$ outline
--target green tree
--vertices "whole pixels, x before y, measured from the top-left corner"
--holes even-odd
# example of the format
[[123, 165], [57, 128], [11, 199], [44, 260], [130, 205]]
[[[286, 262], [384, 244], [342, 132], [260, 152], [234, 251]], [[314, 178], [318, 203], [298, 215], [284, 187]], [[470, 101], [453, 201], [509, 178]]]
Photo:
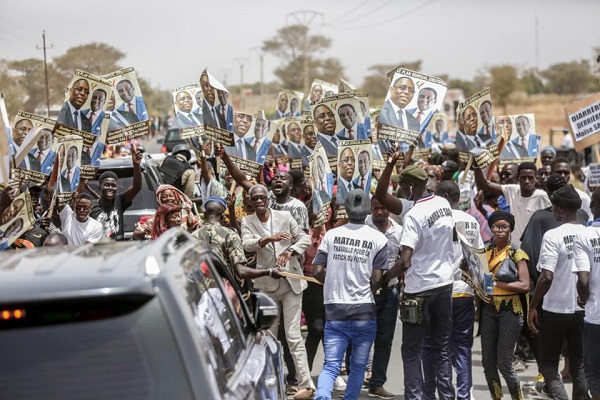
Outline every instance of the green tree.
[[459, 79], [452, 79], [448, 81], [448, 88], [451, 89], [462, 89], [464, 95], [466, 99], [476, 93], [475, 86], [473, 82], [471, 81], [467, 81]]
[[532, 69], [527, 69], [529, 70], [524, 71], [520, 80], [523, 88], [529, 95], [534, 94], [538, 94], [543, 93], [545, 89], [544, 84], [540, 78], [539, 74], [536, 70]]
[[308, 72], [307, 79], [309, 83], [316, 78], [328, 79], [334, 82], [343, 74], [343, 67], [339, 61], [331, 58], [321, 59], [317, 57], [331, 46], [331, 40], [323, 35], [311, 35], [307, 26], [299, 25], [293, 25], [279, 29], [274, 37], [263, 42], [262, 50], [275, 56], [282, 60], [282, 65], [275, 69], [274, 73], [281, 82], [282, 86], [289, 89], [306, 91], [309, 89], [304, 87], [304, 57], [307, 57]]
[[369, 67], [369, 71], [373, 72], [366, 76], [360, 89], [369, 93], [369, 99], [371, 104], [375, 104], [382, 103], [390, 87], [390, 81], [387, 74], [402, 65], [404, 68], [419, 72], [421, 68], [421, 60], [412, 61], [412, 62], [393, 64], [379, 64]]
[[545, 70], [541, 71], [541, 75], [546, 81], [546, 90], [548, 93], [563, 94], [576, 94], [600, 91], [600, 88], [597, 78], [592, 75], [589, 62], [584, 60], [561, 63], [552, 65]]
[[121, 68], [119, 61], [126, 55], [119, 50], [113, 47], [103, 43], [95, 43], [85, 44], [68, 49], [66, 53], [52, 60], [58, 72], [66, 78], [68, 84], [76, 68], [96, 75], [102, 75], [112, 72]]
[[509, 65], [502, 65], [500, 66], [493, 66], [488, 69], [491, 80], [490, 88], [494, 106], [495, 105], [502, 107], [505, 115], [507, 113], [506, 106], [508, 105], [510, 96], [519, 88], [520, 82], [518, 78], [516, 67]]
[[162, 115], [166, 114], [167, 110], [173, 106], [171, 92], [168, 90], [163, 90], [152, 87], [145, 79], [138, 77], [138, 81], [148, 113], [149, 117], [155, 115]]
[[[43, 60], [30, 58], [30, 59], [8, 62], [8, 68], [10, 69], [13, 82], [22, 89], [23, 96], [18, 105], [18, 109], [30, 112], [35, 112], [36, 108], [46, 105], [46, 94], [44, 65]], [[60, 102], [64, 95], [63, 87], [59, 76], [54, 69], [52, 64], [48, 64], [48, 75], [50, 104]], [[18, 110], [12, 110], [13, 113]]]

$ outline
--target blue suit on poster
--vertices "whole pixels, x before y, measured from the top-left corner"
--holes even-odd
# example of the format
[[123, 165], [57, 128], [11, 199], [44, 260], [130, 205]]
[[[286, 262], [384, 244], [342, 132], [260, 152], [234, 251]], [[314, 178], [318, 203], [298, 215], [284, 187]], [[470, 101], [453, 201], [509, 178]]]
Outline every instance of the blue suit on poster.
[[477, 133], [478, 138], [483, 141], [487, 143], [497, 143], [497, 136], [495, 128], [492, 124], [491, 126], [490, 132], [491, 136], [491, 142], [489, 141], [490, 137], [486, 133], [486, 126], [484, 125]]
[[[148, 120], [148, 115], [144, 101], [142, 97], [141, 96], [137, 96], [136, 95], [135, 100], [132, 104], [134, 106], [135, 112], [136, 115], [139, 121], [143, 121]], [[117, 109], [117, 110], [122, 111], [130, 111], [128, 110], [130, 109], [126, 108], [126, 103], [122, 103]]]
[[407, 120], [407, 127], [405, 127], [402, 121], [398, 119], [398, 116], [394, 110], [391, 102], [388, 99], [384, 104], [381, 110], [379, 122], [381, 124], [387, 124], [406, 129], [414, 131], [420, 131], [420, 125], [417, 120], [412, 114], [408, 113], [406, 109], [403, 110]]
[[[73, 170], [73, 176], [71, 177], [70, 186], [70, 191], [75, 191], [79, 183], [80, 175], [80, 168], [79, 166], [75, 166]], [[61, 180], [63, 183], [68, 183], [67, 175], [67, 171], [65, 168], [61, 174]], [[65, 191], [65, 187], [63, 185], [63, 191]]]
[[364, 192], [370, 193], [371, 183], [371, 171], [368, 171], [365, 177], [364, 176], [364, 189], [361, 185], [361, 179], [362, 177], [360, 175], [353, 180], [353, 184], [364, 190], [366, 191]]
[[[421, 122], [419, 132], [423, 133], [428, 125], [432, 117], [435, 112], [435, 110], [431, 110], [426, 118]], [[408, 114], [409, 113], [414, 116], [415, 112], [418, 112], [418, 108], [412, 108], [406, 110]]]
[[[100, 110], [94, 121], [91, 126], [91, 133], [95, 135], [99, 135], [101, 132], [102, 121], [103, 121], [105, 116], [105, 112], [101, 110]], [[91, 115], [91, 109], [87, 109], [86, 111], [85, 109], [85, 116], [89, 119]]]
[[[42, 161], [40, 167], [40, 172], [41, 172], [48, 175], [51, 174], [55, 157], [56, 157], [56, 153], [54, 150], [50, 149], [50, 150]], [[30, 150], [30, 152], [29, 152], [31, 156], [35, 157], [38, 150], [37, 148]]]
[[[529, 156], [530, 157], [537, 157], [538, 153], [538, 144], [537, 137], [535, 134], [531, 133], [529, 136], [526, 149]], [[512, 140], [513, 143], [521, 145], [521, 140], [520, 136], [518, 136]]]
[[[233, 109], [230, 105], [226, 105], [226, 116], [225, 114], [226, 127], [222, 127], [222, 129], [226, 129], [230, 131], [233, 131], [233, 116], [234, 114]], [[221, 113], [221, 110], [223, 106], [220, 104], [214, 107], [217, 113]]]
[[334, 182], [333, 173], [325, 173], [325, 181], [324, 183], [325, 187], [321, 186], [313, 189], [313, 199], [312, 203], [313, 209], [313, 213], [316, 214], [323, 208], [324, 204], [330, 203], [333, 191]]
[[[267, 155], [272, 143], [270, 139], [266, 138], [263, 142], [260, 147], [256, 153], [255, 161], [261, 164], [264, 164]], [[254, 138], [245, 138], [246, 142], [247, 140], [248, 145], [253, 148], [252, 144], [254, 140]]]
[[[368, 139], [368, 133], [366, 129], [364, 124], [358, 123], [356, 125], [356, 132], [354, 132], [354, 140]], [[348, 129], [345, 128], [337, 132], [336, 136], [341, 140], [350, 140]]]

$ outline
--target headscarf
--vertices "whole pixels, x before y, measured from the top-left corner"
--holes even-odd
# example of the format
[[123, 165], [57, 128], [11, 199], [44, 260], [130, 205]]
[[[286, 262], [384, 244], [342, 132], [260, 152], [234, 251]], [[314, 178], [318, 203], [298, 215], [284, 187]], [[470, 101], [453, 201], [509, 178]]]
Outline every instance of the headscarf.
[[156, 239], [162, 234], [169, 229], [167, 222], [167, 217], [171, 214], [175, 212], [181, 212], [181, 207], [177, 205], [173, 204], [163, 204], [159, 206], [155, 215], [152, 227], [150, 234], [152, 240]]
[[171, 185], [167, 184], [163, 184], [158, 187], [156, 192], [156, 196], [158, 204], [162, 205], [161, 197], [164, 191], [168, 190], [172, 190], [175, 194], [178, 205], [184, 210], [192, 210], [192, 202], [187, 195], [186, 195], [181, 191], [175, 187]]
[[488, 219], [488, 224], [491, 228], [494, 223], [501, 220], [509, 223], [511, 233], [514, 229], [515, 225], [515, 221], [514, 216], [510, 213], [502, 210], [498, 210], [491, 214], [491, 215]]

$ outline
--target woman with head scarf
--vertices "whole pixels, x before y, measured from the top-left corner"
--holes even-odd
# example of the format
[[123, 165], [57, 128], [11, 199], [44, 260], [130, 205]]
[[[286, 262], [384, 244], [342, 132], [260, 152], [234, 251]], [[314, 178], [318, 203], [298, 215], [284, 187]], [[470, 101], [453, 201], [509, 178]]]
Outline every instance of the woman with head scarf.
[[[510, 237], [515, 225], [514, 215], [504, 211], [496, 211], [489, 217], [488, 222], [493, 238], [491, 244], [486, 247], [486, 255], [488, 262], [488, 272], [492, 274], [493, 282], [493, 293], [492, 300], [482, 305], [481, 330], [482, 362], [487, 383], [493, 400], [502, 399], [502, 388], [498, 371], [502, 374], [507, 385], [512, 399], [523, 399], [523, 395], [517, 375], [512, 364], [514, 349], [520, 334], [524, 321], [524, 312], [526, 305], [521, 302], [520, 295], [529, 292], [530, 279], [527, 264], [528, 256], [523, 250], [512, 247]], [[496, 275], [505, 260], [510, 257], [517, 266], [517, 276], [514, 282], [504, 282], [497, 279]]]
[[[193, 202], [181, 191], [172, 185], [164, 184], [157, 189], [156, 196], [159, 206], [165, 204], [173, 204], [178, 205], [181, 209], [181, 227], [185, 230], [192, 231], [199, 227], [200, 221], [199, 217], [193, 212]], [[149, 239], [155, 216], [144, 220], [141, 219], [136, 225], [134, 232], [134, 238], [139, 239]]]
[[175, 204], [167, 203], [159, 206], [155, 215], [150, 233], [150, 239], [154, 240], [156, 239], [170, 228], [180, 226], [181, 222], [181, 207]]

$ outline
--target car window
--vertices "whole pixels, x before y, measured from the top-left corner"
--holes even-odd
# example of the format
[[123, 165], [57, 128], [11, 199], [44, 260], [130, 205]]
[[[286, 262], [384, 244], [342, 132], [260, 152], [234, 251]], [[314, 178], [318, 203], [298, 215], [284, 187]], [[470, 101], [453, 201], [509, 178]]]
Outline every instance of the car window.
[[169, 130], [166, 135], [165, 140], [165, 141], [169, 141], [180, 140], [180, 132], [177, 128], [176, 130]]
[[235, 370], [236, 363], [245, 347], [245, 337], [241, 328], [244, 320], [241, 302], [241, 298], [230, 283], [218, 276], [214, 276], [209, 265], [211, 261], [194, 250], [190, 250], [181, 263], [187, 271], [188, 282], [186, 287], [188, 302], [194, 315], [194, 321], [205, 344], [214, 350], [211, 359], [214, 369], [223, 372], [215, 375], [224, 394], [227, 389], [227, 385]]

